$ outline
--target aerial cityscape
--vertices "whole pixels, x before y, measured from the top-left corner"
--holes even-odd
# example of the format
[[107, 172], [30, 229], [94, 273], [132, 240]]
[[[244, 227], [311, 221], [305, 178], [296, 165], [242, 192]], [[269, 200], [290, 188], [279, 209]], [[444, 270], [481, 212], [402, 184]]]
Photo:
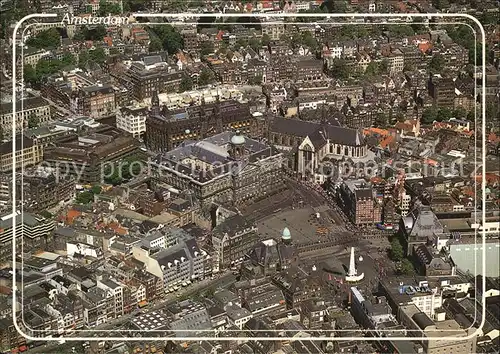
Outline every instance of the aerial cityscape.
[[132, 353], [258, 354], [347, 353], [451, 354], [500, 353], [500, 32], [498, 0], [299, 0], [291, 1], [121, 0], [0, 0], [0, 91], [0, 352], [113, 354]]

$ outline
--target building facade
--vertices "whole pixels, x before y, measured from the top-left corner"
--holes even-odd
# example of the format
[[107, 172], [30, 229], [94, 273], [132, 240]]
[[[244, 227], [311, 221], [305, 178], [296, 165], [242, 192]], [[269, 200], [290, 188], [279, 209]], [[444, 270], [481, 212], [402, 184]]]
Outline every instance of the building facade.
[[264, 121], [253, 116], [250, 112], [249, 106], [233, 100], [221, 101], [217, 99], [215, 103], [206, 104], [203, 98], [201, 105], [170, 111], [165, 107], [160, 110], [158, 95], [154, 94], [152, 101], [152, 106], [150, 115], [146, 118], [146, 125], [145, 142], [148, 149], [157, 152], [168, 151], [178, 146], [185, 140], [197, 140], [202, 139], [233, 129], [238, 129], [243, 133], [250, 136], [257, 136], [262, 129]]
[[133, 254], [134, 258], [144, 263], [148, 272], [162, 279], [163, 289], [168, 290], [173, 289], [188, 281], [195, 279], [203, 279], [205, 274], [205, 266], [207, 253], [199, 248], [195, 239], [191, 238], [189, 239], [181, 240], [176, 244], [170, 247], [160, 250], [150, 250], [140, 247], [133, 247]]
[[12, 103], [3, 103], [0, 107], [0, 130], [2, 133], [4, 138], [12, 137], [12, 125], [15, 124], [16, 132], [20, 133], [27, 129], [30, 124], [38, 124], [47, 122], [51, 120], [50, 104], [47, 101], [40, 97], [35, 97], [16, 102], [16, 114], [14, 119], [12, 112]]
[[130, 89], [134, 98], [139, 101], [152, 97], [155, 92], [174, 92], [178, 91], [179, 85], [183, 78], [184, 72], [176, 70], [164, 65], [148, 65], [147, 60], [146, 63], [140, 63], [134, 62], [126, 71], [121, 82]]
[[18, 195], [20, 195], [23, 190], [24, 194], [25, 210], [31, 212], [37, 213], [52, 208], [60, 202], [72, 199], [75, 193], [75, 179], [71, 176], [57, 176], [52, 173], [41, 174], [41, 173], [37, 175], [28, 175], [17, 181]]
[[27, 250], [47, 249], [48, 244], [50, 244], [50, 235], [55, 228], [55, 224], [53, 220], [46, 219], [40, 216], [24, 212], [22, 216], [19, 211], [14, 218], [9, 215], [4, 215], [0, 220], [0, 259], [5, 260], [9, 260], [12, 256], [13, 228], [13, 223], [15, 223], [16, 233], [16, 248], [21, 252], [21, 239], [23, 237], [24, 249]]
[[381, 222], [382, 216], [382, 206], [380, 201], [376, 198], [375, 193], [371, 186], [363, 180], [347, 180], [341, 184], [337, 192], [337, 196], [341, 206], [346, 214], [355, 225], [372, 225]]
[[94, 118], [101, 118], [115, 113], [116, 106], [115, 97], [115, 90], [111, 85], [107, 84], [105, 85], [99, 84], [80, 88], [77, 93], [74, 99], [74, 104], [76, 107], [77, 114], [84, 115]]
[[436, 74], [430, 79], [429, 84], [429, 95], [432, 97], [434, 106], [440, 107], [444, 107], [448, 108], [453, 109], [454, 105], [455, 95], [455, 85], [454, 80], [450, 77], [444, 77], [440, 75]]
[[221, 270], [226, 270], [232, 267], [237, 267], [243, 260], [246, 255], [258, 241], [257, 228], [252, 224], [248, 222], [240, 215], [236, 215], [225, 220], [221, 224], [216, 226], [212, 231], [212, 245], [214, 249], [214, 268]]
[[54, 168], [59, 175], [71, 175], [77, 178], [77, 183], [90, 183], [101, 182], [105, 172], [106, 165], [111, 165], [115, 162], [128, 156], [134, 155], [138, 151], [139, 141], [129, 135], [109, 126], [104, 125], [91, 132], [84, 135], [71, 134], [57, 141], [45, 150], [44, 159], [50, 167]]
[[116, 124], [117, 128], [127, 132], [135, 138], [141, 139], [144, 135], [146, 130], [146, 119], [148, 114], [148, 110], [144, 107], [124, 107], [117, 111], [116, 116]]
[[16, 158], [15, 166], [13, 166], [13, 141], [4, 142], [0, 144], [0, 172], [7, 172], [12, 171], [13, 167], [17, 170], [25, 167], [37, 165], [42, 160], [43, 152], [41, 146], [35, 144], [33, 140], [21, 135], [17, 135], [15, 143], [15, 160]]

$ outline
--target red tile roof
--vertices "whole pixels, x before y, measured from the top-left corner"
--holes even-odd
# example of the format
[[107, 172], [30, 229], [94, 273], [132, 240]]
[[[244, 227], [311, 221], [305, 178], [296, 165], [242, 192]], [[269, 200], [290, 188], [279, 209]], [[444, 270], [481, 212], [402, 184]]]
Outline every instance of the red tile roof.
[[420, 43], [418, 46], [419, 50], [423, 53], [427, 53], [432, 47], [432, 44], [429, 42], [423, 42], [425, 43]]
[[387, 136], [380, 142], [380, 146], [385, 149], [388, 146], [393, 144], [395, 140], [393, 136]]
[[76, 210], [70, 209], [72, 210], [69, 210], [66, 216], [66, 221], [68, 224], [72, 224], [75, 218], [79, 217], [81, 214], [82, 213]]

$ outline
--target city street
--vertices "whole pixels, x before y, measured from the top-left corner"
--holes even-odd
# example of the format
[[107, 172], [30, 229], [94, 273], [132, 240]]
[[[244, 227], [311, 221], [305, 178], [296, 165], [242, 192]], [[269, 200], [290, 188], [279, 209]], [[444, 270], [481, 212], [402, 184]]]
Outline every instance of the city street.
[[[43, 98], [49, 103], [51, 107], [63, 116], [68, 116], [75, 115], [65, 108], [54, 102], [48, 98], [44, 96]], [[40, 91], [29, 89], [28, 92], [38, 97], [42, 96], [41, 95]]]

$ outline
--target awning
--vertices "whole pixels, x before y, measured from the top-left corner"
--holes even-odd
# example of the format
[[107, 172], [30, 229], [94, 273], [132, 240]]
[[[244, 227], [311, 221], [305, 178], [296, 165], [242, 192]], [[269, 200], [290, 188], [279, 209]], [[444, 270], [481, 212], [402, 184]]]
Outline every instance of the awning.
[[148, 302], [144, 300], [144, 301], [139, 302], [138, 306], [141, 307], [143, 307], [147, 305], [148, 303]]
[[28, 348], [27, 347], [23, 345], [24, 346], [19, 347], [19, 350], [22, 352], [26, 351]]

